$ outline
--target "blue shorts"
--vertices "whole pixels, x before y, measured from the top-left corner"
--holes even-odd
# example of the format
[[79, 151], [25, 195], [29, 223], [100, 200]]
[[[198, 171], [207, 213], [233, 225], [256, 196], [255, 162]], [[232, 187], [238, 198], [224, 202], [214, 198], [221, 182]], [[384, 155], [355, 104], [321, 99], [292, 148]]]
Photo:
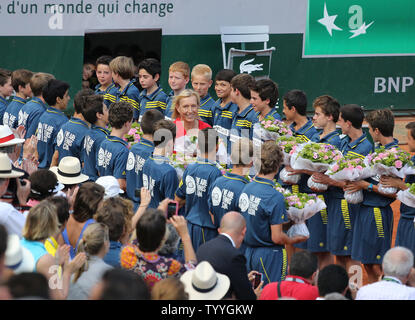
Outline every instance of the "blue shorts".
[[271, 282], [278, 282], [284, 280], [287, 273], [287, 254], [285, 248], [281, 247], [251, 247], [247, 246], [245, 250], [245, 256], [247, 260], [247, 267], [248, 273], [253, 270], [257, 271], [263, 274], [264, 286]]
[[350, 256], [352, 247], [354, 222], [356, 214], [361, 206], [358, 204], [354, 205], [352, 204], [348, 204], [345, 199], [335, 198], [330, 198], [327, 204], [327, 213], [328, 217], [327, 232], [327, 248], [333, 255], [344, 256]]
[[218, 234], [217, 229], [213, 229], [204, 227], [187, 222], [189, 234], [191, 239], [194, 250], [196, 253], [199, 246], [210, 240], [215, 238]]
[[415, 256], [415, 225], [414, 220], [413, 218], [409, 218], [403, 217], [401, 215], [401, 217], [398, 224], [397, 232], [395, 242], [395, 246], [400, 246], [405, 247], [412, 251], [412, 252]]
[[359, 212], [356, 217], [353, 236], [352, 259], [359, 261], [363, 264], [381, 264], [384, 254], [390, 249], [391, 245], [393, 226], [393, 212], [390, 206], [382, 207], [372, 207], [364, 205], [361, 205]]

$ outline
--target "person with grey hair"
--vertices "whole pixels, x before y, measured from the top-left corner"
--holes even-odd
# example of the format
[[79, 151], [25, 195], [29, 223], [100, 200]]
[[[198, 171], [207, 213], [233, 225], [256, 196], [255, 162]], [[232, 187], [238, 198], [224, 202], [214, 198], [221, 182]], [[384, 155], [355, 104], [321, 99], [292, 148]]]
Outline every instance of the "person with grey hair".
[[382, 265], [384, 276], [380, 281], [361, 287], [357, 293], [356, 300], [415, 300], [415, 288], [407, 286], [406, 284], [408, 280], [414, 263], [414, 257], [412, 252], [406, 248], [400, 246], [389, 249], [386, 253], [383, 259]]

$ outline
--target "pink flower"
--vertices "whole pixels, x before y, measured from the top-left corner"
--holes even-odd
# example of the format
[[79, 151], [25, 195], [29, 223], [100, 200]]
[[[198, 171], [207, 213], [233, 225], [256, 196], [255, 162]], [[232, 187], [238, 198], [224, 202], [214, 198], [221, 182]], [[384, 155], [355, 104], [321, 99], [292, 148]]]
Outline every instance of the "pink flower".
[[334, 172], [338, 171], [339, 167], [336, 163], [332, 168], [333, 173]]
[[403, 161], [398, 160], [396, 161], [395, 162], [395, 167], [398, 169], [402, 168], [403, 163], [401, 162]]

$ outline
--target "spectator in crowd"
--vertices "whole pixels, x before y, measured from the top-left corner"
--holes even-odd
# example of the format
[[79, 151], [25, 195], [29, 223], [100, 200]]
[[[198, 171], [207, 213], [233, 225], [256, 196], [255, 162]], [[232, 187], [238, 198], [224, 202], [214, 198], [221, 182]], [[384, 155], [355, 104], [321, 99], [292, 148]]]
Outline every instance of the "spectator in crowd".
[[87, 258], [81, 268], [74, 275], [72, 284], [71, 284], [68, 295], [68, 300], [83, 300], [89, 297], [92, 289], [100, 280], [103, 274], [112, 267], [104, 262], [103, 260], [109, 249], [109, 242], [108, 227], [101, 223], [94, 223], [87, 226], [78, 245], [78, 253], [85, 252]]
[[406, 286], [406, 284], [409, 278], [414, 262], [414, 258], [413, 254], [409, 249], [402, 247], [395, 247], [388, 250], [384, 256], [382, 263], [383, 277], [380, 281], [366, 285], [360, 288], [357, 293], [356, 300], [415, 300], [415, 288]]
[[291, 297], [297, 300], [314, 300], [319, 296], [318, 289], [315, 285], [316, 276], [318, 271], [317, 257], [313, 253], [306, 251], [301, 251], [293, 254], [288, 268], [288, 275], [284, 281], [276, 282], [266, 285], [262, 291], [260, 299], [263, 300], [276, 300], [285, 297]]
[[0, 282], [1, 282], [5, 265], [5, 254], [7, 249], [8, 243], [8, 234], [6, 228], [3, 226], [5, 225], [0, 224]]
[[238, 212], [233, 211], [225, 214], [220, 222], [219, 235], [213, 239], [200, 246], [197, 252], [197, 261], [208, 261], [216, 271], [227, 276], [230, 280], [230, 287], [226, 297], [230, 297], [234, 295], [237, 300], [254, 300], [257, 298], [256, 293], [260, 293], [262, 286], [261, 284], [255, 291], [248, 277], [248, 272], [246, 268], [246, 258], [239, 249], [246, 233], [246, 223], [244, 217]]
[[349, 279], [347, 271], [343, 267], [339, 265], [332, 264], [327, 266], [320, 270], [317, 279], [317, 284], [318, 288], [319, 296], [316, 300], [324, 300], [324, 298], [327, 294], [336, 293], [334, 292], [344, 295], [346, 295], [348, 288], [349, 283]]
[[220, 300], [224, 298], [230, 287], [230, 279], [225, 275], [216, 272], [208, 261], [201, 261], [194, 270], [189, 270], [181, 276], [180, 280], [185, 286], [185, 291], [189, 296], [189, 300]]
[[103, 176], [98, 178], [95, 182], [100, 185], [104, 187], [105, 191], [104, 198], [104, 200], [124, 194], [124, 190], [120, 189], [120, 186], [118, 181], [115, 177], [111, 176]]
[[177, 278], [166, 278], [156, 283], [153, 288], [151, 292], [151, 296], [152, 300], [188, 300], [189, 296], [185, 289], [184, 284]]
[[7, 286], [9, 289], [11, 295], [14, 299], [25, 300], [50, 300], [51, 298], [48, 281], [44, 275], [40, 273], [34, 272], [24, 272], [11, 276], [7, 282]]
[[62, 196], [50, 196], [47, 200], [54, 205], [55, 205], [58, 219], [58, 230], [56, 234], [48, 238], [45, 242], [45, 247], [49, 254], [55, 256], [57, 250], [59, 245], [57, 241], [59, 235], [63, 232], [65, 228], [70, 215], [69, 211], [70, 209], [69, 203], [66, 197]]
[[32, 207], [36, 205], [41, 201], [51, 196], [62, 189], [64, 187], [62, 184], [58, 185], [58, 181], [56, 175], [51, 171], [47, 169], [39, 169], [33, 173], [29, 176], [29, 180], [31, 184], [31, 188], [29, 196], [29, 201], [27, 202], [27, 206]]
[[184, 266], [176, 260], [158, 255], [157, 252], [166, 238], [166, 220], [164, 212], [158, 209], [148, 208], [138, 221], [136, 228], [137, 246], [132, 244], [126, 245], [121, 251], [121, 266], [126, 269], [132, 270], [142, 276], [151, 289], [157, 281], [172, 276], [179, 277], [187, 270], [195, 268], [196, 262], [196, 256], [192, 246], [185, 219], [181, 216], [174, 216], [169, 219], [179, 234], [183, 243], [185, 260]]
[[91, 292], [90, 299], [93, 300], [150, 300], [150, 293], [146, 284], [142, 277], [136, 274], [135, 272], [116, 268], [107, 270], [103, 275], [101, 281], [95, 286]]

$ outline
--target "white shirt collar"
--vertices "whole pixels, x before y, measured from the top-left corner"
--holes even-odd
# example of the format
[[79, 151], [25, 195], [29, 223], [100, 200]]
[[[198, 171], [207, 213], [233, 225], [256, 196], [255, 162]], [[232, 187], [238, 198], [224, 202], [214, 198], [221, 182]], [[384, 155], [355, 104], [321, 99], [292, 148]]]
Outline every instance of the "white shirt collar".
[[225, 233], [219, 233], [222, 235], [226, 236], [231, 242], [234, 248], [236, 248], [235, 244], [231, 236]]

